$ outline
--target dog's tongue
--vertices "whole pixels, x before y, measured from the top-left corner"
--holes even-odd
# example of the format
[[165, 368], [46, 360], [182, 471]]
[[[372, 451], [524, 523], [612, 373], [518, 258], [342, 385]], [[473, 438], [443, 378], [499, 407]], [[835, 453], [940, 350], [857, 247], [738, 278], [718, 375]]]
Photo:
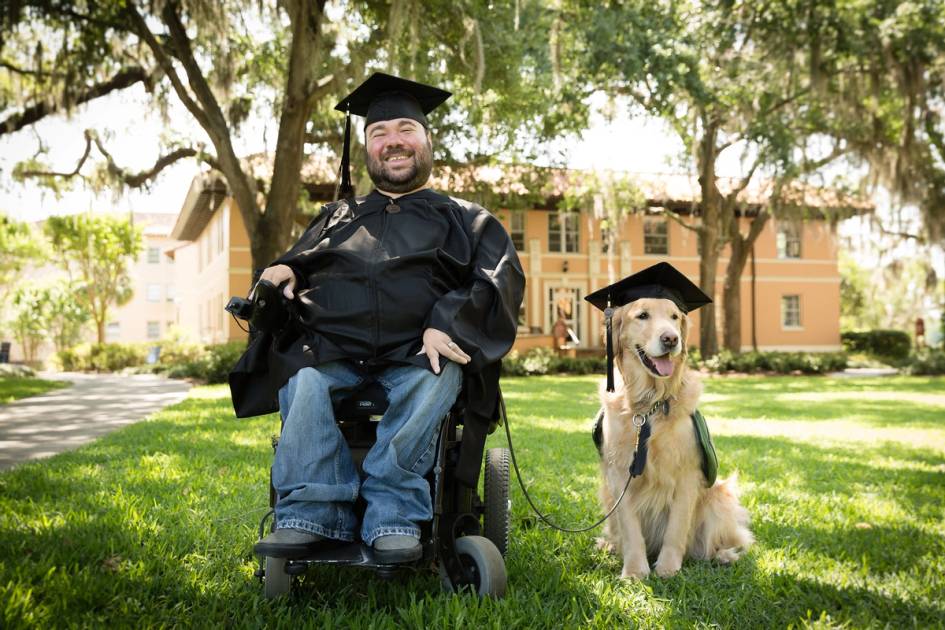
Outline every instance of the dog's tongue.
[[650, 357], [658, 372], [662, 376], [671, 376], [673, 372], [674, 368], [672, 361], [669, 357], [669, 355], [662, 357]]

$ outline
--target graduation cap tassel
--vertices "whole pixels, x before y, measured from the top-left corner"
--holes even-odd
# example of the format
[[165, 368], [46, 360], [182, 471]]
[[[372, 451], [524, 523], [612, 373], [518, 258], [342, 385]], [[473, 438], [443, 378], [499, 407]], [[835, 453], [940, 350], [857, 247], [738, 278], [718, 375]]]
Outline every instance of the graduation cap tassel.
[[345, 199], [353, 195], [354, 191], [351, 183], [350, 166], [350, 136], [351, 118], [350, 111], [346, 109], [346, 114], [341, 163], [341, 180], [338, 193], [338, 199]]
[[613, 367], [613, 356], [614, 358], [612, 335], [612, 318], [614, 309], [609, 304], [604, 312], [605, 318], [607, 369], [606, 392], [614, 392], [615, 390]]

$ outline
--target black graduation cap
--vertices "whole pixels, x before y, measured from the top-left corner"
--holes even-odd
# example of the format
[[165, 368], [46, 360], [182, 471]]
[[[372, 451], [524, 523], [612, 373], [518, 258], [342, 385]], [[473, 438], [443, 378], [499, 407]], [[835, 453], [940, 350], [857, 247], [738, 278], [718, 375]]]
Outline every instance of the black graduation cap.
[[442, 89], [380, 72], [376, 72], [372, 75], [336, 105], [335, 109], [346, 113], [345, 127], [341, 167], [341, 181], [339, 191], [339, 198], [346, 198], [354, 193], [350, 178], [350, 115], [355, 114], [365, 118], [365, 127], [375, 122], [403, 118], [413, 119], [428, 128], [426, 115], [449, 98], [451, 93]]
[[688, 313], [712, 302], [711, 298], [679, 271], [667, 262], [660, 262], [590, 294], [584, 299], [605, 313], [607, 361], [607, 391], [614, 391], [613, 369], [612, 324], [611, 320], [614, 309], [642, 298], [660, 298], [672, 300], [683, 312]]

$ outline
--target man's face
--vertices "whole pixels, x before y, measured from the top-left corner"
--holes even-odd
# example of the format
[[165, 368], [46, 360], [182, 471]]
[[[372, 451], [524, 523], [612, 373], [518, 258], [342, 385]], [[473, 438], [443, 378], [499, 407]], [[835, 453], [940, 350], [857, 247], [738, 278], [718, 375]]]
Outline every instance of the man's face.
[[432, 147], [425, 128], [417, 121], [405, 118], [374, 122], [365, 129], [366, 162], [369, 174], [376, 187], [384, 192], [405, 193], [421, 188], [428, 181], [432, 168]]

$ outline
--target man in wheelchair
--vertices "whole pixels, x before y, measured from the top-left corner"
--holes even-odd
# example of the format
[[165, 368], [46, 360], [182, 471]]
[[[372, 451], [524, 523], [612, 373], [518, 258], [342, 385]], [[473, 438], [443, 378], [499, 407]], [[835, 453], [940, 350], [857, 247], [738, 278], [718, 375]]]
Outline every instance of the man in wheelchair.
[[[497, 219], [480, 206], [433, 191], [428, 186], [433, 163], [431, 138], [426, 115], [451, 95], [443, 90], [379, 73], [369, 78], [336, 107], [349, 113], [342, 164], [341, 200], [326, 205], [294, 246], [261, 273], [259, 286], [279, 286], [291, 316], [283, 327], [258, 333], [229, 376], [233, 402], [239, 418], [280, 410], [284, 424], [271, 471], [276, 497], [274, 530], [254, 547], [259, 556], [296, 558], [341, 541], [362, 540], [383, 563], [413, 562], [421, 557], [420, 524], [432, 518], [430, 487], [425, 477], [431, 470], [440, 423], [462, 390], [465, 394], [464, 434], [456, 476], [465, 485], [476, 488], [487, 427], [497, 415], [499, 361], [513, 344], [525, 279], [511, 240]], [[376, 442], [365, 455], [361, 477], [333, 415], [332, 401], [371, 378], [383, 387], [389, 403], [377, 428]], [[355, 197], [351, 188], [348, 157], [350, 113], [365, 117], [364, 135], [367, 170], [376, 188], [365, 197]], [[359, 496], [367, 503], [360, 524], [353, 508]]]

